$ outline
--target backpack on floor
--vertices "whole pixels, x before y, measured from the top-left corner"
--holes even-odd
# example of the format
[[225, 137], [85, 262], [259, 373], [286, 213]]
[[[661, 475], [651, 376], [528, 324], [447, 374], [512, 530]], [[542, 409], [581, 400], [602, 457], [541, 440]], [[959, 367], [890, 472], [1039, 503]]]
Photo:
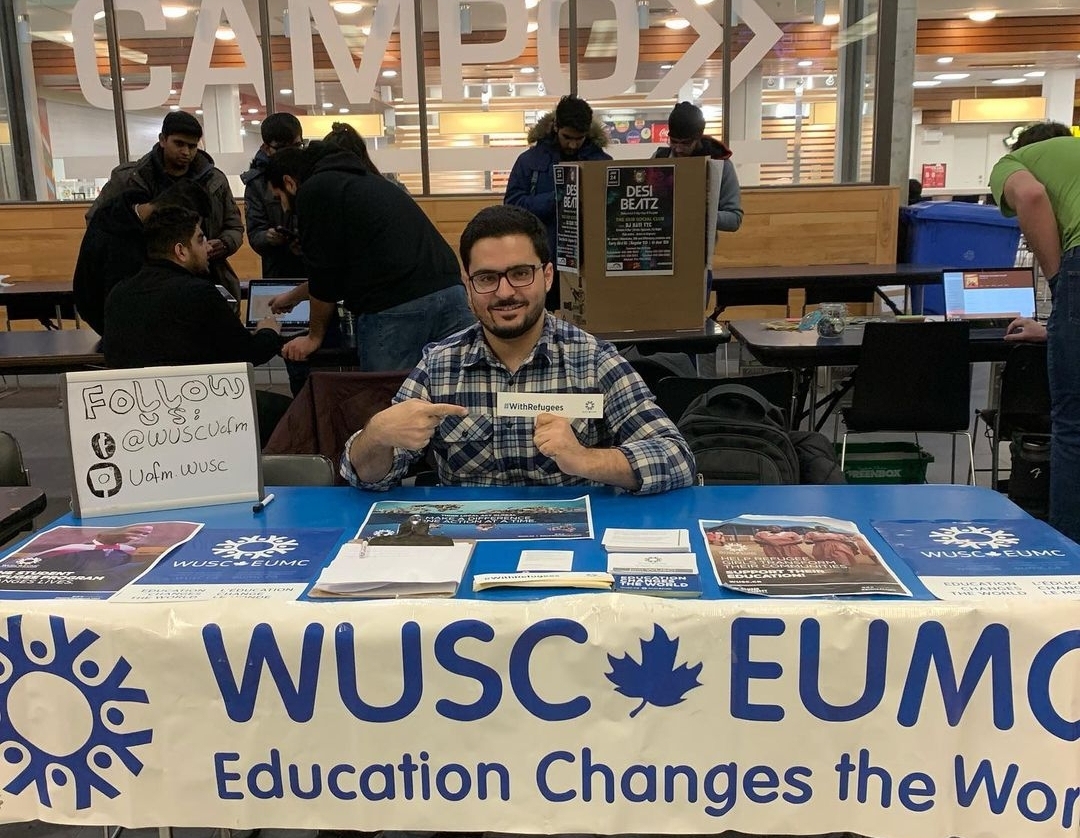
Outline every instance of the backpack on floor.
[[699, 482], [705, 485], [732, 484], [785, 485], [799, 483], [799, 459], [785, 427], [782, 411], [753, 389], [737, 384], [722, 384], [699, 396], [689, 405], [678, 423], [678, 427], [696, 458]]

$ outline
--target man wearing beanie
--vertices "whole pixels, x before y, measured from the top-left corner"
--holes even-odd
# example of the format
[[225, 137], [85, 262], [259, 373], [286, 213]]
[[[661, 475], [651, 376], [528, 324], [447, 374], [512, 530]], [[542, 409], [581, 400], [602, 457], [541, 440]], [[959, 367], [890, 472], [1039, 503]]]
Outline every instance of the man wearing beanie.
[[138, 161], [121, 164], [112, 171], [110, 179], [86, 214], [87, 221], [106, 203], [126, 190], [138, 189], [152, 200], [181, 179], [189, 179], [201, 185], [210, 194], [211, 214], [203, 222], [209, 246], [211, 282], [225, 286], [237, 300], [241, 297], [238, 277], [226, 258], [238, 250], [243, 240], [243, 222], [225, 174], [215, 167], [213, 157], [198, 147], [203, 134], [202, 126], [192, 114], [182, 111], [174, 111], [165, 116], [158, 143]]
[[[567, 95], [561, 98], [555, 110], [541, 117], [528, 134], [528, 141], [533, 144], [517, 158], [507, 181], [504, 203], [524, 208], [540, 218], [548, 232], [550, 252], [555, 254], [556, 234], [556, 222], [554, 164], [565, 162], [613, 159], [602, 149], [607, 141], [602, 126], [594, 121], [591, 105], [579, 97]], [[559, 282], [557, 274], [545, 302], [546, 309], [553, 311], [559, 309]]]
[[668, 135], [669, 147], [657, 149], [654, 158], [703, 156], [723, 161], [717, 218], [717, 231], [734, 232], [740, 228], [743, 216], [738, 178], [734, 167], [730, 160], [732, 153], [722, 142], [704, 134], [705, 120], [701, 109], [686, 100], [675, 105], [668, 119]]

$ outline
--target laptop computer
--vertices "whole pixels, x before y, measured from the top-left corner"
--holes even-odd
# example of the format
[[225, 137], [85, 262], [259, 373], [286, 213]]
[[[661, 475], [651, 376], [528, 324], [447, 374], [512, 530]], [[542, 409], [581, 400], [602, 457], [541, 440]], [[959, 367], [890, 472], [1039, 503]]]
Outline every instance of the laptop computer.
[[271, 312], [269, 302], [275, 296], [287, 292], [306, 281], [301, 279], [251, 279], [248, 285], [248, 302], [245, 325], [253, 331], [260, 320], [273, 315], [281, 325], [283, 335], [294, 335], [307, 331], [310, 324], [310, 306], [307, 300], [296, 305], [291, 312], [275, 315]]
[[967, 320], [971, 325], [971, 338], [979, 340], [995, 340], [1002, 339], [1010, 322], [1018, 317], [1034, 317], [1036, 308], [1035, 277], [1033, 267], [960, 269], [943, 271], [943, 285], [947, 320]]

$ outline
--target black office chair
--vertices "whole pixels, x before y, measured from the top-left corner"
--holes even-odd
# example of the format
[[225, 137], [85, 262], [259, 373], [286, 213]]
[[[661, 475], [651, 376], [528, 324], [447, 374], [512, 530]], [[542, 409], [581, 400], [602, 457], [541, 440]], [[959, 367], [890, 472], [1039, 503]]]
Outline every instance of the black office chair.
[[[24, 463], [20, 446], [15, 438], [9, 433], [5, 431], [0, 431], [0, 486], [20, 487], [30, 485], [29, 474]], [[15, 526], [0, 532], [0, 543], [4, 543], [13, 536], [21, 532], [31, 532], [34, 527], [32, 518], [21, 526]]]
[[657, 386], [661, 379], [675, 375], [689, 375], [695, 371], [693, 366], [688, 357], [671, 353], [661, 353], [657, 355], [639, 356], [634, 353], [627, 353], [625, 357], [630, 364], [641, 377], [648, 388], [655, 395]]
[[653, 390], [657, 403], [673, 421], [677, 423], [691, 402], [698, 396], [723, 383], [737, 383], [753, 389], [782, 410], [787, 428], [791, 429], [795, 383], [795, 377], [792, 371], [784, 371], [752, 375], [714, 378], [671, 376], [660, 379]]
[[842, 411], [846, 427], [841, 448], [841, 469], [845, 463], [848, 434], [879, 432], [912, 432], [918, 438], [918, 433], [949, 433], [953, 442], [953, 483], [955, 479], [955, 435], [962, 434], [967, 438], [971, 479], [974, 483], [974, 458], [969, 430], [971, 382], [969, 356], [969, 323], [959, 321], [939, 323], [868, 323], [865, 327], [858, 366], [854, 374], [852, 406]]
[[991, 446], [991, 486], [998, 490], [1000, 466], [999, 447], [1002, 442], [1009, 443], [1016, 432], [1050, 435], [1050, 395], [1045, 344], [1016, 344], [1007, 359], [999, 368], [997, 407], [975, 410], [975, 431], [977, 435], [980, 420], [985, 424], [987, 437]]
[[262, 467], [264, 484], [270, 486], [334, 486], [336, 479], [334, 465], [329, 458], [316, 454], [283, 454], [279, 455], [262, 455]]

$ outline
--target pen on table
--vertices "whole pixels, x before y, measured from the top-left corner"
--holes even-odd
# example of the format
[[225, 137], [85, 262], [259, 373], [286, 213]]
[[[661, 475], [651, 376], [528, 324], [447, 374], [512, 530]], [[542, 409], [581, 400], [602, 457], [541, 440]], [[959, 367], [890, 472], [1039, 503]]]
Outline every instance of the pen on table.
[[260, 512], [273, 501], [275, 496], [273, 493], [270, 493], [253, 505], [252, 509], [254, 513]]

